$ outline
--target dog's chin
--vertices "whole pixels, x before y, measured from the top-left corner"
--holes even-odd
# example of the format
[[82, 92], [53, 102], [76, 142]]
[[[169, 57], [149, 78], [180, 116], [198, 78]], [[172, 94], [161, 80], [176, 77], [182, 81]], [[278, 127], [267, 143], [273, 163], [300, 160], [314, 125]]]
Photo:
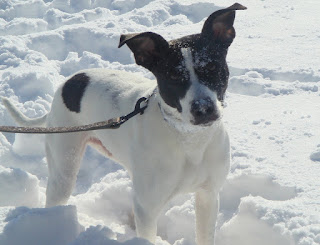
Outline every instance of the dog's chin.
[[218, 119], [202, 123], [197, 122], [193, 121], [190, 121], [191, 124], [196, 127], [201, 127], [206, 128], [211, 126], [220, 121], [220, 116]]
[[194, 121], [190, 121], [193, 126], [200, 127], [209, 127], [213, 125], [215, 121], [211, 121], [204, 123], [198, 123]]
[[200, 120], [202, 121], [196, 120], [190, 120], [190, 123], [195, 126], [202, 127], [209, 127], [216, 123], [220, 121], [222, 117], [220, 114], [219, 116], [217, 116], [210, 118], [206, 120]]

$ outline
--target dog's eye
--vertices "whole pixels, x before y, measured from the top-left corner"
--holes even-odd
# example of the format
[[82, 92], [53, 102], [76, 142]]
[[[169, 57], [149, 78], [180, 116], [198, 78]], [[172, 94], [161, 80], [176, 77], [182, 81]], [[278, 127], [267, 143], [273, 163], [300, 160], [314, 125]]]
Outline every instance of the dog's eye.
[[213, 63], [208, 63], [201, 67], [201, 70], [205, 72], [208, 71], [214, 71], [216, 69], [216, 65]]
[[211, 71], [214, 71], [216, 68], [215, 64], [211, 63], [212, 64], [207, 64], [207, 66], [205, 68]]
[[177, 74], [172, 74], [171, 76], [170, 74], [170, 79], [175, 80], [177, 80], [182, 79], [180, 78], [182, 77]]
[[216, 65], [213, 63], [209, 63], [207, 64], [198, 66], [196, 69], [196, 72], [200, 74], [208, 74], [208, 75], [212, 73], [212, 72], [216, 70]]

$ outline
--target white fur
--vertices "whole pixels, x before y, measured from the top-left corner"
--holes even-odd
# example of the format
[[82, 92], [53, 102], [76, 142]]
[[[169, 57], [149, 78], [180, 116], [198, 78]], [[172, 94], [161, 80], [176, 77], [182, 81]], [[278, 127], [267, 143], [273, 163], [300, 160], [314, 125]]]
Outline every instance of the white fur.
[[199, 81], [196, 75], [194, 68], [193, 60], [192, 56], [192, 52], [191, 52], [190, 48], [181, 48], [181, 52], [183, 56], [185, 64], [185, 65], [188, 71], [190, 76], [190, 80], [193, 82], [199, 82]]
[[[133, 202], [137, 234], [142, 237], [154, 243], [157, 230], [157, 217], [164, 206], [171, 198], [180, 193], [196, 192], [196, 237], [198, 245], [214, 245], [215, 228], [218, 210], [218, 193], [228, 173], [230, 157], [229, 148], [229, 138], [221, 120], [214, 123], [210, 126], [194, 126], [188, 121], [181, 121], [177, 112], [168, 107], [158, 93], [151, 98], [144, 114], [134, 117], [118, 129], [66, 134], [56, 134], [46, 135], [46, 149], [49, 168], [49, 177], [47, 191], [47, 207], [66, 204], [75, 184], [83, 152], [87, 143], [93, 143], [101, 152], [117, 161], [127, 169], [133, 182], [134, 196]], [[81, 101], [81, 109], [80, 113], [69, 112], [62, 100], [61, 93], [61, 86], [57, 91], [53, 101], [52, 108], [47, 117], [47, 126], [70, 126], [87, 124], [112, 118], [117, 116], [124, 115], [132, 111], [136, 102], [140, 97], [150, 95], [156, 87], [156, 82], [127, 72], [102, 69], [94, 69], [84, 71], [90, 78], [90, 82]], [[14, 114], [17, 109], [6, 104], [7, 108]], [[196, 93], [189, 91], [186, 99], [189, 100]], [[167, 122], [174, 117], [173, 124]], [[179, 129], [178, 124], [185, 125]]]

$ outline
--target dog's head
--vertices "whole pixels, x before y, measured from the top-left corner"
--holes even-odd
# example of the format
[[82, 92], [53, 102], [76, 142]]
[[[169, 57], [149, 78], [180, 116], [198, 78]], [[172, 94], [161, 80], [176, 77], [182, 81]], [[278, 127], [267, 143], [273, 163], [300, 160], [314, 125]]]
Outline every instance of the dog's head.
[[179, 118], [184, 121], [196, 125], [210, 125], [221, 117], [221, 107], [227, 87], [229, 73], [226, 61], [227, 51], [235, 36], [235, 30], [233, 26], [235, 15], [235, 10], [243, 10], [247, 8], [237, 3], [227, 8], [219, 10], [210, 15], [206, 21], [200, 34], [191, 35], [167, 42], [163, 37], [155, 33], [149, 32], [135, 34], [121, 35], [119, 47], [126, 43], [133, 53], [137, 64], [146, 68], [154, 74], [158, 83], [158, 87], [161, 97], [170, 113], [179, 114]]

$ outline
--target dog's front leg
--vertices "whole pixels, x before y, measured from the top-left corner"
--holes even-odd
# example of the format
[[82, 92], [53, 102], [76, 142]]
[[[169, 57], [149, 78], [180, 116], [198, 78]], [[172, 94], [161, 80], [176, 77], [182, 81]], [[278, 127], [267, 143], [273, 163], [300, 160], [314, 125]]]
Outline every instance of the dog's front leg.
[[148, 240], [154, 244], [157, 232], [157, 221], [160, 213], [167, 202], [173, 194], [172, 190], [172, 186], [176, 186], [177, 175], [170, 170], [166, 171], [161, 170], [167, 164], [164, 162], [157, 162], [154, 164], [135, 164], [135, 167], [132, 173], [132, 179], [134, 196], [133, 197], [133, 208], [135, 217], [136, 231], [138, 236]]
[[157, 218], [159, 214], [159, 209], [157, 206], [145, 205], [141, 205], [141, 203], [136, 199], [138, 198], [134, 198], [134, 212], [135, 218], [136, 230], [138, 237], [141, 237], [148, 240], [152, 243], [155, 243], [155, 240], [157, 232]]
[[196, 237], [197, 245], [213, 245], [214, 243], [215, 231], [216, 223], [219, 207], [219, 195], [217, 191], [211, 190], [202, 189], [197, 191], [195, 197], [196, 195], [196, 202], [195, 206], [196, 216]]

